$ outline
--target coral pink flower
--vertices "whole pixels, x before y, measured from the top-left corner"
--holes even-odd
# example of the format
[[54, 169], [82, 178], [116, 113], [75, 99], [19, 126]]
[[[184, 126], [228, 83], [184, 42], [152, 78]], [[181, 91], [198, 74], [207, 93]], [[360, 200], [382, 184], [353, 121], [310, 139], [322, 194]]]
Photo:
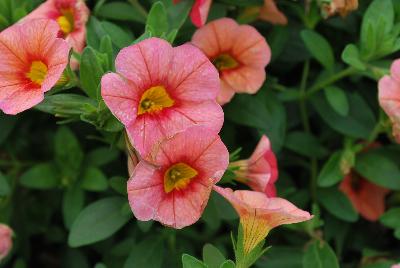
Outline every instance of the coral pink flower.
[[267, 21], [273, 24], [287, 25], [288, 21], [285, 15], [278, 9], [274, 0], [264, 0], [264, 6], [261, 8], [259, 18], [263, 20]]
[[380, 105], [389, 117], [392, 122], [393, 126], [393, 134], [397, 142], [400, 143], [400, 58], [399, 60], [394, 61], [391, 67], [391, 76], [387, 75], [380, 79], [378, 86], [379, 88], [379, 101]]
[[214, 185], [214, 190], [227, 199], [232, 205], [240, 216], [240, 220], [243, 230], [244, 252], [246, 254], [250, 253], [268, 234], [271, 229], [284, 224], [289, 224], [301, 222], [309, 220], [313, 217], [309, 213], [298, 208], [288, 201], [284, 199], [275, 197], [269, 198], [263, 193], [243, 190], [233, 191], [229, 188], [222, 188]]
[[156, 38], [150, 38], [132, 46], [122, 49], [116, 59], [116, 69], [118, 73], [109, 73], [102, 77], [102, 95], [105, 102], [115, 116], [126, 126], [128, 134], [136, 150], [144, 157], [150, 152], [152, 147], [163, 139], [168, 138], [194, 125], [204, 125], [218, 133], [222, 126], [223, 120], [223, 113], [221, 108], [215, 100], [219, 90], [218, 72], [201, 51], [192, 45], [187, 44], [174, 48], [166, 41]]
[[270, 49], [264, 38], [254, 27], [247, 25], [238, 25], [234, 20], [227, 18], [223, 18], [211, 22], [196, 31], [191, 41], [204, 52], [213, 63], [219, 71], [221, 83], [221, 91], [217, 99], [220, 104], [224, 104], [230, 101], [235, 93], [246, 93], [255, 94], [260, 88], [266, 79], [265, 66], [270, 62], [271, 53]]
[[266, 193], [268, 197], [276, 197], [276, 192], [275, 183], [278, 177], [278, 170], [276, 157], [271, 148], [270, 142], [268, 138], [264, 135], [263, 135], [257, 146], [255, 150], [249, 159], [236, 161], [230, 164], [231, 167], [235, 167], [238, 168], [234, 171], [237, 176], [237, 180], [247, 184], [255, 191], [262, 192]]
[[385, 209], [385, 197], [389, 192], [389, 190], [374, 184], [361, 177], [356, 172], [352, 171], [347, 175], [341, 183], [339, 188], [342, 192], [346, 194], [357, 211], [366, 219], [370, 221], [374, 221], [378, 220], [380, 216], [384, 213]]
[[160, 222], [165, 225], [178, 229], [195, 223], [200, 217], [207, 203], [213, 185], [218, 182], [226, 169], [229, 162], [229, 153], [218, 135], [211, 130], [198, 126], [186, 130], [163, 142], [151, 154], [151, 164], [142, 160], [136, 167], [132, 176], [128, 182], [128, 197], [134, 215], [140, 220], [146, 221], [152, 219]]
[[68, 43], [72, 46], [75, 51], [80, 52], [84, 49], [86, 37], [86, 24], [90, 12], [83, 0], [48, 0], [35, 9], [23, 19], [26, 20], [42, 18], [51, 19], [55, 21], [59, 24], [60, 28], [59, 36], [65, 38]]
[[4, 113], [11, 114], [16, 114], [32, 107], [42, 101], [44, 97], [44, 93], [51, 89], [56, 83], [67, 65], [70, 47], [65, 40], [56, 37], [59, 29], [58, 24], [50, 20], [32, 20], [32, 21], [20, 23], [12, 26], [0, 33], [0, 53], [1, 57], [0, 66], [0, 108]]
[[11, 229], [7, 225], [1, 224], [0, 225], [0, 261], [6, 257], [9, 253], [12, 247], [12, 237], [13, 233]]
[[[195, 0], [195, 2], [191, 10], [190, 15], [192, 22], [196, 27], [200, 27], [202, 26], [206, 23], [208, 15], [212, 2], [212, 0]], [[178, 3], [182, 0], [173, 0], [174, 3]]]

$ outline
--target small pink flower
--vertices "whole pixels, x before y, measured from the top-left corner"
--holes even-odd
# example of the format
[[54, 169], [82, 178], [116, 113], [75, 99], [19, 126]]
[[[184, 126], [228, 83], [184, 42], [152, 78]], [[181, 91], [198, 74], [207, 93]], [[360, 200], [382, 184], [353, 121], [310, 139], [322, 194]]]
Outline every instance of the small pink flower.
[[56, 37], [59, 30], [58, 24], [50, 20], [40, 19], [13, 25], [0, 33], [0, 53], [1, 57], [0, 66], [0, 109], [7, 114], [16, 114], [32, 107], [41, 102], [44, 97], [44, 93], [51, 89], [56, 83], [67, 65], [70, 47], [66, 41]]
[[152, 152], [150, 159], [152, 164], [143, 160], [137, 165], [127, 187], [130, 206], [134, 214], [139, 220], [146, 221], [153, 219], [171, 227], [179, 229], [194, 223], [199, 219], [207, 203], [213, 185], [218, 182], [226, 169], [229, 162], [229, 154], [220, 137], [210, 130], [202, 127], [193, 127], [161, 143], [159, 147]]
[[[200, 27], [202, 26], [206, 23], [208, 15], [212, 2], [212, 0], [195, 0], [195, 2], [191, 10], [190, 15], [192, 22], [196, 27]], [[173, 0], [174, 3], [178, 3], [182, 0]]]
[[271, 52], [269, 47], [263, 36], [253, 27], [248, 25], [238, 25], [233, 19], [227, 18], [223, 18], [211, 22], [196, 31], [192, 38], [192, 43], [201, 49], [213, 63], [219, 71], [221, 84], [221, 90], [217, 99], [218, 103], [223, 104], [229, 102], [235, 93], [246, 93], [253, 94], [257, 92], [263, 84], [266, 78], [265, 69], [271, 58]]
[[288, 21], [285, 15], [278, 9], [274, 0], [264, 0], [264, 6], [261, 8], [259, 18], [263, 20], [267, 21], [273, 24], [287, 25]]
[[237, 176], [237, 180], [247, 184], [255, 191], [262, 192], [266, 193], [268, 197], [276, 197], [276, 192], [275, 183], [278, 177], [278, 169], [276, 157], [271, 148], [270, 142], [268, 138], [264, 135], [263, 135], [257, 146], [255, 150], [249, 159], [245, 160], [241, 160], [231, 163], [230, 166], [238, 168], [234, 171]]
[[11, 228], [6, 225], [2, 224], [0, 224], [0, 261], [6, 257], [9, 253], [12, 247], [12, 237], [13, 233], [11, 229]]
[[164, 139], [195, 125], [204, 125], [218, 133], [222, 126], [223, 120], [223, 110], [215, 101], [219, 88], [218, 72], [201, 51], [192, 45], [187, 44], [174, 48], [166, 41], [156, 38], [150, 38], [132, 46], [122, 49], [116, 60], [116, 69], [118, 73], [109, 73], [102, 77], [102, 97], [113, 114], [126, 126], [128, 134], [136, 150], [144, 157], [150, 152], [152, 147]]
[[275, 197], [269, 198], [263, 193], [243, 190], [233, 191], [231, 189], [214, 186], [214, 190], [227, 199], [232, 205], [240, 216], [240, 220], [243, 230], [244, 252], [246, 254], [250, 253], [263, 239], [265, 239], [271, 229], [284, 224], [289, 224], [301, 222], [309, 220], [313, 217], [309, 213], [298, 208], [288, 201], [284, 199]]
[[48, 0], [34, 10], [24, 18], [24, 21], [32, 19], [50, 19], [56, 21], [60, 27], [59, 36], [65, 39], [73, 48], [77, 52], [82, 52], [85, 46], [86, 38], [86, 24], [90, 12], [83, 0]]
[[391, 268], [400, 268], [400, 263], [398, 264], [392, 265]]
[[389, 117], [392, 122], [393, 126], [393, 134], [397, 142], [400, 143], [400, 59], [394, 61], [391, 67], [391, 76], [387, 75], [380, 79], [378, 86], [379, 90], [379, 101], [380, 105]]

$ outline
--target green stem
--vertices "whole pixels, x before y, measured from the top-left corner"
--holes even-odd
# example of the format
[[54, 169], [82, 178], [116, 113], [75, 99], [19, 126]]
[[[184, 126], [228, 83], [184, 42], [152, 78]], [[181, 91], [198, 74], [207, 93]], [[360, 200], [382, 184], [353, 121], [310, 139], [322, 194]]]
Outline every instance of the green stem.
[[309, 97], [333, 83], [337, 81], [353, 74], [357, 72], [357, 70], [352, 67], [349, 67], [333, 75], [322, 81], [317, 83], [308, 90], [307, 93], [306, 97], [308, 98]]
[[310, 66], [310, 62], [306, 61], [304, 65], [303, 70], [300, 88], [300, 110], [302, 122], [304, 128], [306, 132], [310, 132], [310, 127], [308, 119], [308, 115], [306, 101], [306, 92], [307, 80], [309, 72]]

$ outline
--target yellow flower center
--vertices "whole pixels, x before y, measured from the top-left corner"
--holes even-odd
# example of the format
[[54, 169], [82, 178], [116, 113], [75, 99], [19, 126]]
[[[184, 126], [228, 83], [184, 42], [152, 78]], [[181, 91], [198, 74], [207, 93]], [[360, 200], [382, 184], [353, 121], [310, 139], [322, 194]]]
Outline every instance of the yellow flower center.
[[239, 66], [239, 64], [231, 55], [227, 54], [222, 54], [212, 60], [212, 62], [216, 68], [220, 71], [228, 70], [233, 69]]
[[62, 15], [57, 18], [57, 20], [56, 20], [59, 25], [61, 30], [64, 34], [65, 36], [72, 32], [74, 29], [74, 18], [73, 11], [70, 9], [65, 9], [61, 10], [61, 12]]
[[163, 108], [172, 107], [174, 103], [174, 101], [169, 95], [165, 88], [162, 86], [154, 86], [156, 87], [152, 87], [144, 92], [139, 103], [139, 105], [137, 115], [141, 115], [147, 113], [151, 113], [161, 111]]
[[33, 61], [31, 65], [30, 70], [26, 75], [27, 79], [28, 78], [34, 83], [40, 86], [41, 86], [47, 74], [48, 69], [46, 64], [45, 64], [41, 61]]
[[172, 166], [165, 172], [164, 177], [164, 189], [166, 193], [168, 193], [174, 190], [174, 189], [181, 190], [187, 187], [191, 180], [198, 175], [198, 172], [194, 169], [188, 165], [184, 163], [177, 163]]

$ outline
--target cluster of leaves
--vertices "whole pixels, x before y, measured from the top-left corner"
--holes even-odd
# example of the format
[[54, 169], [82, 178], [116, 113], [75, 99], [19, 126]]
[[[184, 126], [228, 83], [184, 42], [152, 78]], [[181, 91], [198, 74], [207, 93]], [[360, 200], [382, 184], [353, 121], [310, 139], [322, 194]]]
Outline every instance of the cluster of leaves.
[[[269, 137], [278, 159], [280, 174], [277, 185], [279, 195], [316, 215], [312, 221], [280, 228], [268, 236], [267, 245], [273, 245], [254, 266], [259, 267], [340, 267], [386, 268], [400, 260], [400, 147], [390, 142], [390, 126], [377, 101], [377, 80], [385, 74], [400, 48], [400, 2], [396, 0], [360, 1], [359, 10], [345, 18], [335, 17], [323, 20], [315, 0], [306, 8], [310, 1], [279, 1], [290, 22], [288, 26], [273, 26], [257, 20], [251, 22], [266, 38], [272, 49], [272, 61], [267, 68], [268, 80], [257, 95], [237, 95], [224, 109], [226, 120], [221, 137], [232, 152], [242, 146], [241, 157], [247, 157], [262, 133]], [[68, 70], [68, 84], [48, 92], [44, 101], [33, 110], [16, 117], [0, 116], [0, 222], [9, 222], [16, 232], [14, 251], [0, 267], [97, 267], [177, 267], [194, 268], [198, 267], [223, 268], [234, 267], [231, 232], [237, 228], [237, 215], [222, 197], [213, 193], [199, 224], [178, 231], [166, 228], [152, 222], [139, 222], [132, 217], [126, 195], [127, 173], [123, 127], [107, 109], [100, 95], [100, 79], [105, 72], [114, 71], [114, 59], [120, 49], [151, 36], [161, 37], [176, 45], [189, 41], [195, 29], [187, 17], [194, 1], [182, 1], [174, 6], [171, 0], [156, 1], [120, 0], [114, 1], [86, 1], [92, 12], [87, 28], [87, 45], [82, 54], [71, 55], [80, 60], [79, 74]], [[375, 224], [363, 220], [347, 198], [338, 188], [344, 170], [353, 169], [368, 180], [393, 191], [386, 202], [389, 209]], [[16, 0], [0, 0], [0, 29], [7, 27], [31, 11], [40, 1]], [[240, 19], [248, 6], [263, 5], [263, 0], [215, 0], [208, 20], [227, 16]], [[366, 152], [364, 148], [378, 141], [382, 145]], [[202, 261], [192, 256], [202, 256]]]

